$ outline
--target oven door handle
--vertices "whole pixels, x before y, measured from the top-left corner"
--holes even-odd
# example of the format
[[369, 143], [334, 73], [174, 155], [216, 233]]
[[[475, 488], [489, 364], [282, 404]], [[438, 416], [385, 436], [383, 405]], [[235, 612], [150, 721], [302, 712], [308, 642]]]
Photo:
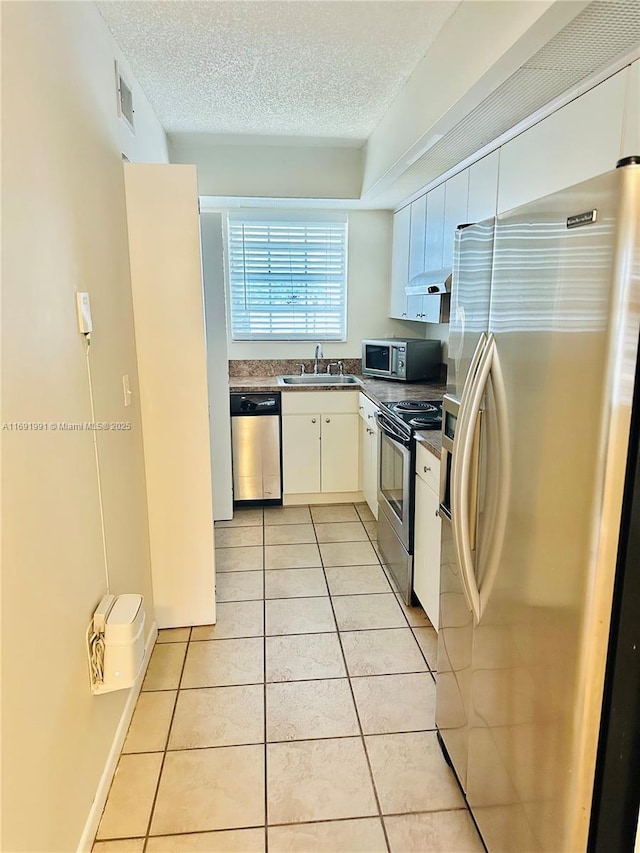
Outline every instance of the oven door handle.
[[411, 441], [406, 436], [395, 430], [391, 423], [381, 415], [380, 411], [375, 413], [375, 418], [379, 428], [392, 440], [400, 444], [409, 450]]

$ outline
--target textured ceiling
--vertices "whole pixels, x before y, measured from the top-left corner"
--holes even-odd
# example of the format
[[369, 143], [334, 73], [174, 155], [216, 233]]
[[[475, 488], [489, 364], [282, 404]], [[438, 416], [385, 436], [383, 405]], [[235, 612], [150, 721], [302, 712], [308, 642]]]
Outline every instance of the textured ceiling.
[[111, 0], [96, 3], [167, 132], [327, 137], [366, 140], [459, 3], [442, 0], [230, 0], [200, 0], [196, 2], [139, 2], [135, 0]]

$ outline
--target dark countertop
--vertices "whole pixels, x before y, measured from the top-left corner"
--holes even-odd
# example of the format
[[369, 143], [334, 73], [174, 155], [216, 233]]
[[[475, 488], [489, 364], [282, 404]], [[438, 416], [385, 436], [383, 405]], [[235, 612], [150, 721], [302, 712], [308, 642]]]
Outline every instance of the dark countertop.
[[[276, 376], [230, 376], [230, 393], [250, 393], [279, 391], [289, 393], [321, 391], [363, 391], [375, 404], [410, 399], [441, 401], [446, 391], [446, 386], [433, 382], [408, 383], [371, 377], [359, 376], [362, 385], [343, 385], [283, 386], [278, 384]], [[440, 459], [441, 435], [439, 430], [418, 432], [416, 438]]]

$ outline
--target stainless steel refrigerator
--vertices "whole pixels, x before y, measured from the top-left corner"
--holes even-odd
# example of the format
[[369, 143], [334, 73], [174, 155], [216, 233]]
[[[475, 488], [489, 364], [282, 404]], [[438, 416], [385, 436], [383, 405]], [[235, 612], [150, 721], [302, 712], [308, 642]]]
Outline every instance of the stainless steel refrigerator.
[[436, 721], [440, 735], [489, 852], [583, 851], [587, 844], [627, 456], [640, 323], [640, 159], [628, 158], [614, 171], [479, 224], [460, 229], [456, 240], [449, 348], [450, 385], [444, 408], [440, 511], [443, 520]]

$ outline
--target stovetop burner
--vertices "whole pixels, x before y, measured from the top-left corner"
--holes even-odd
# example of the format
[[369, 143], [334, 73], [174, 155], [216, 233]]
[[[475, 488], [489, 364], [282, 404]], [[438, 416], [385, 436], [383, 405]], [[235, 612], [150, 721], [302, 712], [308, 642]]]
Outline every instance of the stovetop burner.
[[439, 418], [433, 418], [423, 417], [418, 416], [410, 419], [407, 423], [415, 429], [428, 429], [433, 427], [434, 423], [440, 423]]
[[405, 400], [392, 404], [393, 408], [402, 412], [410, 414], [417, 413], [436, 412], [440, 409], [435, 405], [427, 401]]
[[409, 433], [413, 430], [429, 430], [440, 429], [442, 421], [442, 403], [438, 401], [405, 400], [396, 402], [391, 402], [383, 404], [394, 418]]

